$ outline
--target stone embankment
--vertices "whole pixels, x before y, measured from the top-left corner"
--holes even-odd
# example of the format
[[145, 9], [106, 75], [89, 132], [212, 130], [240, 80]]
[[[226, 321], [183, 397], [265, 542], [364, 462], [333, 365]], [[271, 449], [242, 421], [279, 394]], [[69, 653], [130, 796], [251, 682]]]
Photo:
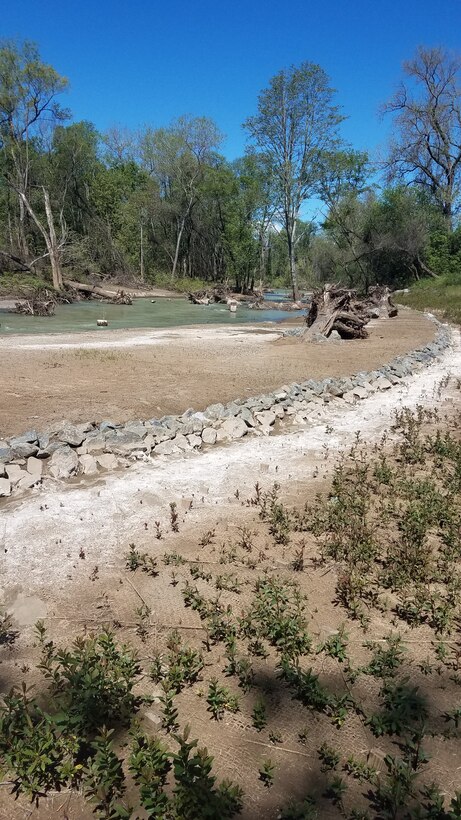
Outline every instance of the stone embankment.
[[450, 344], [451, 331], [434, 320], [437, 328], [433, 342], [404, 356], [399, 356], [373, 372], [361, 372], [351, 377], [332, 377], [317, 381], [310, 379], [303, 382], [283, 386], [273, 392], [228, 403], [211, 405], [203, 412], [188, 410], [180, 416], [168, 416], [118, 425], [111, 422], [75, 424], [62, 422], [41, 433], [33, 429], [0, 443], [0, 496], [9, 496], [39, 485], [46, 479], [64, 480], [77, 475], [95, 476], [102, 472], [129, 465], [133, 461], [178, 454], [238, 439], [248, 434], [267, 435], [285, 424], [304, 424], [318, 413], [321, 406], [332, 403], [337, 407], [352, 405], [378, 391], [386, 391], [429, 364]]

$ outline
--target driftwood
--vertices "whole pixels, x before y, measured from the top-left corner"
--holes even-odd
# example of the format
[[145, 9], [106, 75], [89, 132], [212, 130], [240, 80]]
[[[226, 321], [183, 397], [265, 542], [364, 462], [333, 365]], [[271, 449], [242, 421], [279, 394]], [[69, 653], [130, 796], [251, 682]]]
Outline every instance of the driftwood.
[[16, 302], [15, 306], [14, 313], [31, 316], [53, 316], [55, 312], [55, 306], [56, 304], [54, 299], [48, 299], [44, 300], [37, 298], [34, 298]]
[[358, 298], [355, 290], [348, 289], [337, 285], [326, 284], [322, 289], [314, 292], [309, 310], [306, 317], [307, 328], [303, 336], [311, 340], [318, 336], [329, 337], [334, 330], [343, 339], [367, 338], [368, 334], [366, 327], [371, 318], [386, 317], [392, 318], [397, 315], [397, 307], [391, 302], [390, 292], [387, 287], [376, 286], [370, 289], [368, 296], [362, 299]]
[[210, 289], [200, 290], [188, 293], [188, 298], [193, 304], [204, 305], [215, 303], [227, 304], [227, 301], [230, 296], [230, 291], [223, 286], [218, 286]]
[[364, 300], [364, 304], [368, 310], [370, 318], [384, 318], [382, 317], [392, 318], [396, 317], [398, 313], [398, 309], [392, 300], [390, 291], [387, 286], [377, 286], [369, 288], [366, 300]]
[[123, 290], [114, 291], [105, 289], [95, 285], [90, 285], [70, 280], [66, 280], [66, 285], [73, 289], [86, 294], [98, 296], [108, 300], [113, 303], [118, 304], [123, 304], [132, 305], [132, 299], [130, 295]]

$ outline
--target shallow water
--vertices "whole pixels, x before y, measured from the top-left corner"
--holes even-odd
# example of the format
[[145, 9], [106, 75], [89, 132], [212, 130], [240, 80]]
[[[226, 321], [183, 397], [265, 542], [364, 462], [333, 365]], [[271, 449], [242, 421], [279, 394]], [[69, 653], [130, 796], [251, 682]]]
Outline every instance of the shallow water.
[[[30, 317], [14, 314], [0, 309], [0, 335], [11, 334], [57, 333], [86, 331], [98, 329], [103, 333], [106, 329], [149, 328], [163, 328], [197, 324], [237, 324], [253, 322], [277, 322], [292, 316], [300, 315], [302, 311], [290, 312], [275, 310], [251, 310], [246, 307], [239, 306], [236, 313], [231, 313], [225, 305], [215, 304], [207, 306], [193, 305], [187, 300], [158, 298], [153, 304], [150, 298], [134, 300], [131, 306], [104, 304], [92, 301], [79, 302], [69, 305], [57, 305], [54, 317]], [[109, 326], [98, 328], [96, 323], [99, 318], [106, 318]]]

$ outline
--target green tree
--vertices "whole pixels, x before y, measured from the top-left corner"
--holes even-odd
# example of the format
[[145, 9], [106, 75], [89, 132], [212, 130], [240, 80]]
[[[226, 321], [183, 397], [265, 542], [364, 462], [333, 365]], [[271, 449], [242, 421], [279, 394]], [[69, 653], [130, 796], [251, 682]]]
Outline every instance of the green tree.
[[68, 118], [68, 112], [60, 106], [55, 98], [67, 88], [67, 80], [61, 76], [49, 65], [42, 62], [35, 44], [26, 42], [20, 47], [11, 42], [5, 42], [0, 49], [0, 148], [4, 156], [2, 165], [4, 178], [7, 184], [17, 194], [19, 209], [17, 240], [18, 255], [29, 268], [31, 263], [26, 231], [26, 214], [30, 217], [43, 238], [51, 265], [54, 286], [59, 289], [62, 285], [61, 253], [65, 238], [65, 229], [61, 220], [61, 237], [57, 236], [55, 221], [48, 187], [43, 183], [47, 180], [36, 180], [35, 184], [41, 191], [43, 199], [40, 203], [44, 210], [41, 214], [31, 199], [31, 162], [44, 126], [52, 130], [56, 124]]
[[319, 185], [322, 168], [321, 160], [325, 152], [333, 152], [339, 145], [337, 129], [343, 118], [333, 103], [334, 90], [330, 87], [328, 77], [321, 67], [305, 61], [300, 66], [282, 70], [270, 80], [269, 87], [261, 92], [258, 101], [258, 113], [245, 121], [245, 127], [254, 143], [270, 162], [277, 184], [278, 215], [286, 234], [291, 279], [294, 299], [298, 299], [299, 293], [296, 263], [296, 231], [301, 207], [305, 201], [315, 194]]

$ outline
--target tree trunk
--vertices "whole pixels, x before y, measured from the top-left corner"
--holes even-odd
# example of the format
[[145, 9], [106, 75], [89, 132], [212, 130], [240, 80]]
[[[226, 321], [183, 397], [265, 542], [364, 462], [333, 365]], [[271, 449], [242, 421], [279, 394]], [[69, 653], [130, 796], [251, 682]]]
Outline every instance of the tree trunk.
[[52, 272], [53, 286], [58, 291], [62, 290], [63, 284], [63, 280], [60, 249], [57, 240], [50, 200], [48, 191], [44, 188], [43, 189], [46, 215], [49, 229], [49, 240], [45, 239], [49, 253]]
[[293, 299], [296, 303], [299, 299], [299, 290], [295, 254], [295, 225], [290, 223], [287, 217], [286, 224], [286, 228], [288, 249], [290, 273], [292, 288]]

